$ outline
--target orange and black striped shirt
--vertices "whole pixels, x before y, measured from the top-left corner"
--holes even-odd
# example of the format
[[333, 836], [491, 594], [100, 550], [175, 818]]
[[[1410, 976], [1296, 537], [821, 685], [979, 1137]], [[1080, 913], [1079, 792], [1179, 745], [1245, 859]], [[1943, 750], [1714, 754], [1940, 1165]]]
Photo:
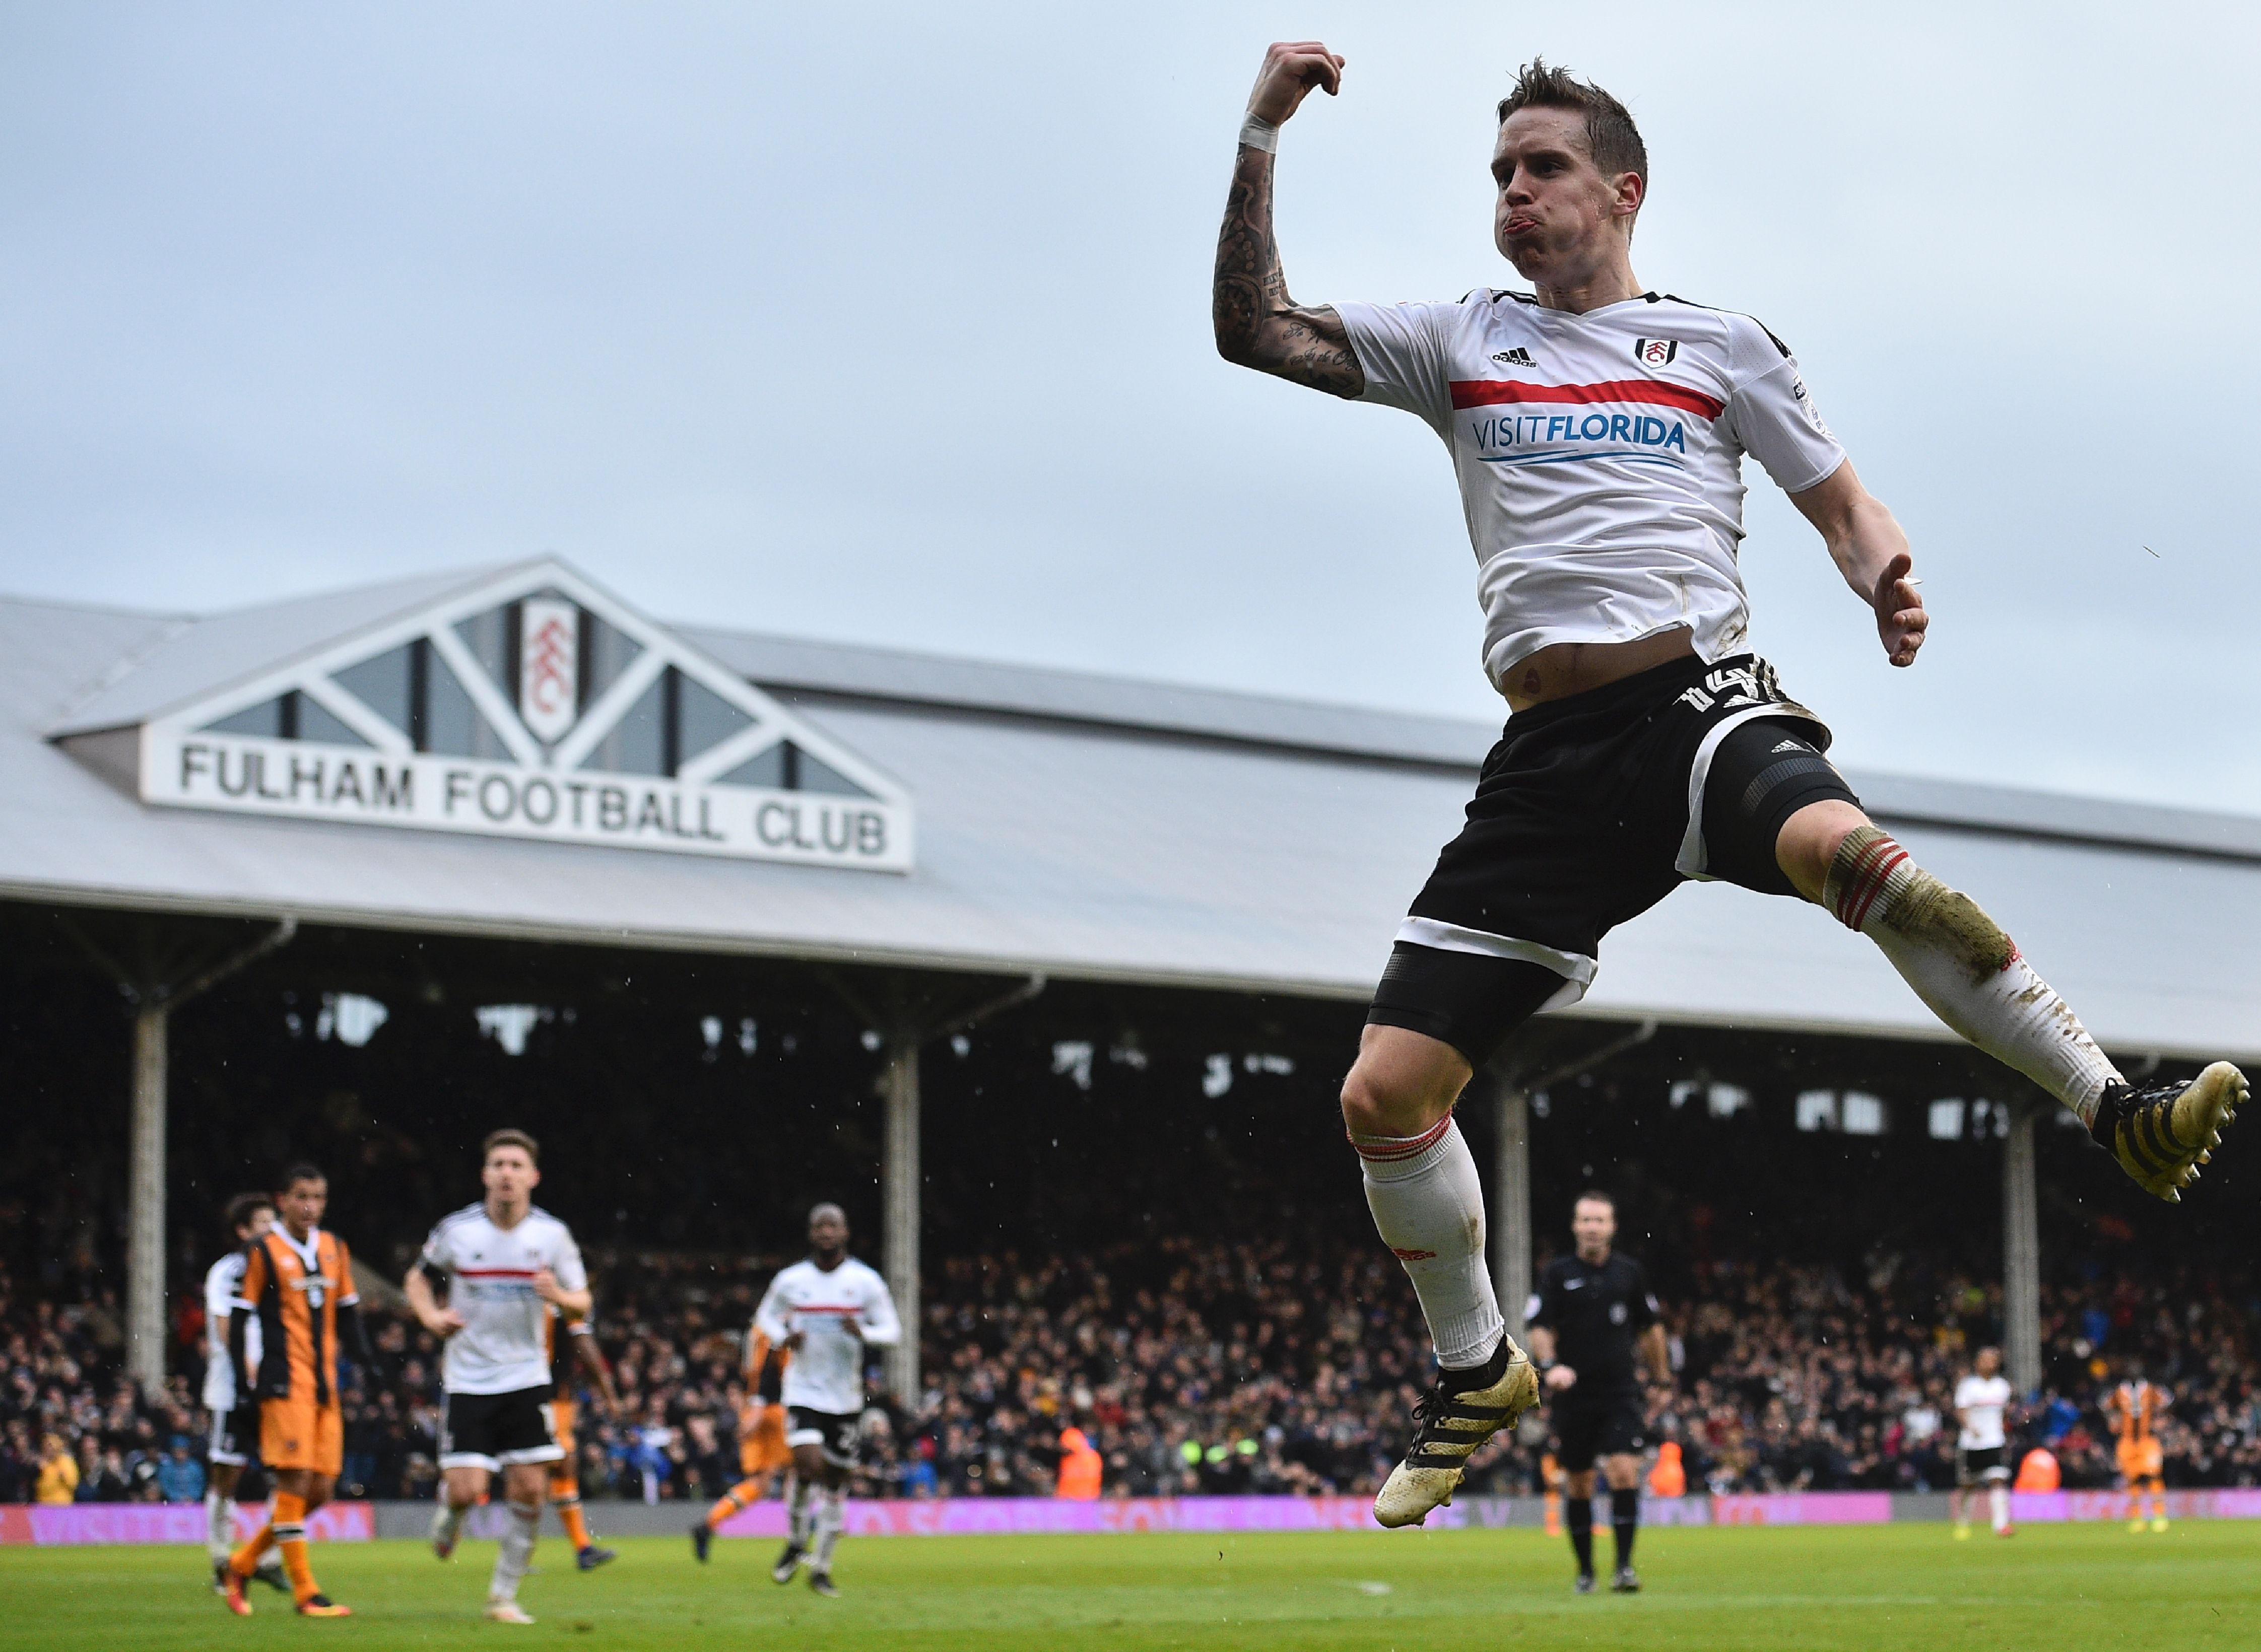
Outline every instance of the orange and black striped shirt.
[[280, 1226], [248, 1246], [240, 1300], [259, 1319], [263, 1353], [251, 1392], [261, 1399], [311, 1397], [316, 1405], [335, 1403], [339, 1309], [358, 1304], [348, 1251], [343, 1241], [324, 1230], [313, 1229], [303, 1247]]
[[772, 1405], [781, 1402], [783, 1373], [791, 1358], [790, 1351], [774, 1345], [764, 1333], [755, 1327], [750, 1330], [744, 1367], [751, 1398]]
[[2123, 1383], [2108, 1397], [2106, 1408], [2116, 1436], [2123, 1444], [2131, 1446], [2150, 1439], [2155, 1434], [2160, 1412], [2164, 1409], [2163, 1391], [2148, 1381], [2140, 1379]]

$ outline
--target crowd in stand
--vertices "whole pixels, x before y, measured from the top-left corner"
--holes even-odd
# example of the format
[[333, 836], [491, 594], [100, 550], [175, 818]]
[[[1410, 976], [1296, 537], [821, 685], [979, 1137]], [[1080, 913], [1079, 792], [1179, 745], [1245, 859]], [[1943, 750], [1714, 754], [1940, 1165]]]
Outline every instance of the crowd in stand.
[[173, 1377], [161, 1393], [144, 1395], [122, 1374], [123, 1318], [112, 1291], [79, 1292], [65, 1303], [19, 1296], [5, 1269], [0, 1269], [0, 1503], [200, 1499], [203, 1494], [205, 1420], [184, 1377]]
[[[1214, 1243], [1180, 1239], [1088, 1257], [977, 1256], [948, 1260], [930, 1277], [922, 1314], [924, 1394], [908, 1412], [872, 1391], [859, 1491], [873, 1496], [1029, 1496], [1052, 1493], [1064, 1428], [1080, 1427], [1102, 1455], [1108, 1494], [1371, 1491], [1402, 1448], [1428, 1355], [1416, 1303], [1395, 1262], [1371, 1243]], [[1718, 1261], [1684, 1270], [1665, 1308], [1677, 1382], [1651, 1394], [1656, 1436], [1681, 1441], [1690, 1490], [1938, 1489], [1952, 1483], [1952, 1385], [1999, 1319], [1999, 1292], [1945, 1269], [1878, 1254], [1856, 1270]], [[2261, 1302], [2242, 1278], [2131, 1272], [2059, 1281], [2043, 1291], [2046, 1385], [2018, 1420], [2020, 1445], [2049, 1444], [2071, 1487], [2110, 1484], [2113, 1443], [2098, 1406], [2133, 1360], [2174, 1396], [2162, 1434], [2170, 1484], [2261, 1484], [2261, 1375], [2252, 1354]], [[207, 1422], [193, 1398], [202, 1327], [191, 1305], [177, 1321], [178, 1371], [162, 1393], [140, 1394], [123, 1375], [122, 1316], [113, 1291], [98, 1286], [21, 1291], [0, 1271], [0, 1502], [197, 1499]], [[585, 1495], [706, 1502], [736, 1479], [743, 1335], [771, 1266], [687, 1256], [596, 1257], [599, 1334], [622, 1403], [616, 1415], [584, 1403], [578, 1458]], [[438, 1348], [420, 1327], [377, 1320], [373, 1365], [346, 1371], [346, 1495], [429, 1497], [435, 1478]], [[1472, 1490], [1530, 1490], [1546, 1436], [1543, 1420], [1479, 1455]]]
[[[1949, 1395], [1977, 1345], [1992, 1336], [2000, 1314], [1999, 1288], [1907, 1269], [1898, 1258], [1879, 1255], [1857, 1283], [1830, 1269], [1720, 1265], [1700, 1272], [1690, 1302], [1672, 1315], [1681, 1381], [1655, 1404], [1661, 1434], [1682, 1441], [1690, 1476], [1715, 1489], [1940, 1489], [1951, 1484], [1956, 1428]], [[2021, 1412], [2015, 1443], [2049, 1447], [2069, 1488], [2110, 1486], [2114, 1473], [2113, 1440], [2100, 1408], [2111, 1386], [2134, 1374], [2164, 1384], [2175, 1398], [2161, 1432], [2171, 1484], [2261, 1484], [2261, 1381], [2250, 1340], [2261, 1314], [2251, 1289], [2184, 1273], [2173, 1277], [2119, 1277], [2044, 1286], [2042, 1302], [2045, 1379], [2042, 1395]]]

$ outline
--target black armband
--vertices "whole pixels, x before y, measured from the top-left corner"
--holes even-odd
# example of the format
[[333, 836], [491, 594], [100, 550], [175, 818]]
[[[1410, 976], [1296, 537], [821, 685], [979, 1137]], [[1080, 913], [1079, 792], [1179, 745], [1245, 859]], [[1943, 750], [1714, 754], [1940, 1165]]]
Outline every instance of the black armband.
[[341, 1348], [349, 1348], [355, 1362], [366, 1369], [375, 1365], [375, 1352], [368, 1334], [365, 1320], [357, 1301], [340, 1304], [336, 1310]]
[[238, 1405], [248, 1404], [253, 1397], [251, 1379], [247, 1369], [247, 1325], [249, 1316], [244, 1310], [237, 1309], [230, 1312], [227, 1331], [227, 1351], [233, 1371]]

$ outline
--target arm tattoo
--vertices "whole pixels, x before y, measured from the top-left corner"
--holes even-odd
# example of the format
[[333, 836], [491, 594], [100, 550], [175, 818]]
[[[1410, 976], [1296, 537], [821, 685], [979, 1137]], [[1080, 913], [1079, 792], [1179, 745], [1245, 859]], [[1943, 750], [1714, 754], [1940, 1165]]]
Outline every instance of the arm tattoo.
[[1338, 312], [1327, 306], [1299, 307], [1288, 294], [1272, 225], [1273, 154], [1244, 147], [1238, 155], [1217, 250], [1213, 284], [1213, 320], [1218, 352], [1229, 361], [1342, 397], [1355, 399], [1364, 390], [1364, 375]]

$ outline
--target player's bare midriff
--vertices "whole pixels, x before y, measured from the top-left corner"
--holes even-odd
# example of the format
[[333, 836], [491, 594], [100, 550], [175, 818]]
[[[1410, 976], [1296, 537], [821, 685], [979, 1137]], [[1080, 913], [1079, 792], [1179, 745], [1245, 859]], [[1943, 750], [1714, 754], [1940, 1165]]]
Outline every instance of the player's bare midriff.
[[1694, 653], [1691, 632], [1680, 626], [1648, 637], [1624, 643], [1559, 643], [1544, 647], [1513, 665], [1503, 690], [1512, 711], [1522, 712], [1538, 704], [1598, 688]]

